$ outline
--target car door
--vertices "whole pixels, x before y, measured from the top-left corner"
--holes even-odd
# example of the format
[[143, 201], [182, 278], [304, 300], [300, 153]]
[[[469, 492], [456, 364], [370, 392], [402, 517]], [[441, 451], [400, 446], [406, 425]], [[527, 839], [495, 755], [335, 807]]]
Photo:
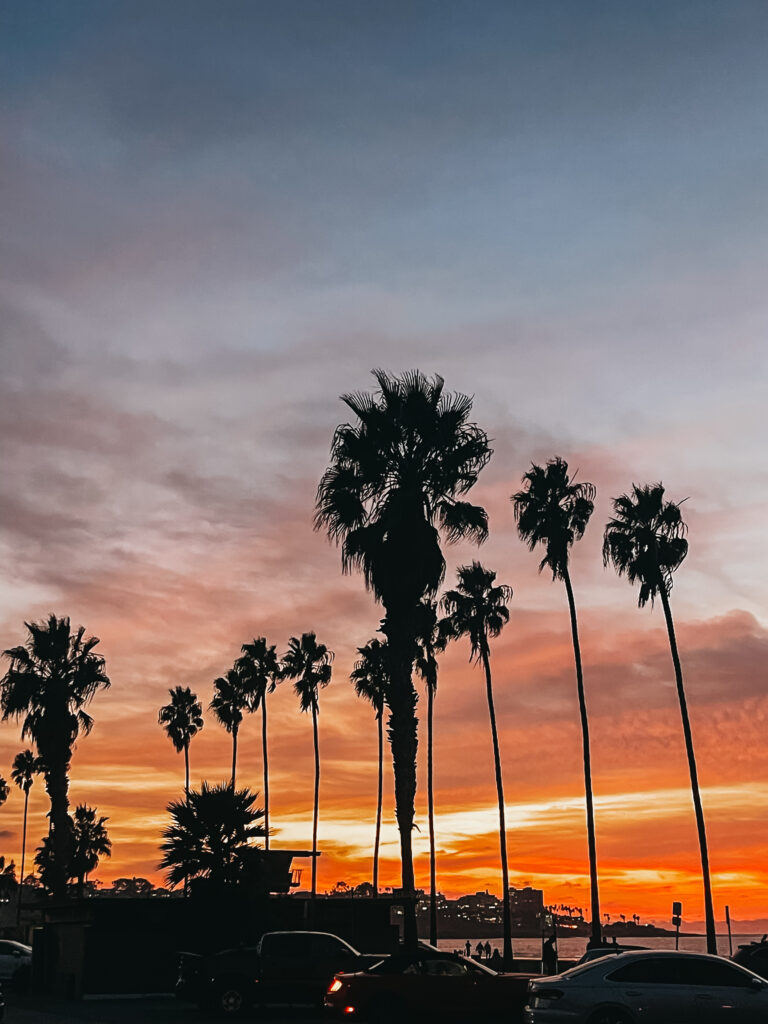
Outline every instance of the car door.
[[10, 942], [6, 941], [0, 940], [0, 980], [8, 980], [12, 978], [20, 962], [20, 958], [14, 955], [14, 948]]
[[479, 1008], [477, 1004], [476, 978], [467, 965], [460, 960], [447, 957], [424, 957], [421, 963], [421, 983], [418, 988], [419, 1004], [418, 1009], [432, 1018], [438, 1020], [444, 1017], [460, 1017], [467, 1020], [468, 1015], [475, 1015]]
[[760, 1021], [768, 1020], [768, 986], [762, 985], [749, 974], [732, 964], [703, 957], [698, 958], [686, 957], [680, 959], [681, 981], [689, 988], [691, 1004], [695, 1007], [695, 1020], [703, 1024], [756, 1024]]
[[681, 983], [678, 956], [655, 956], [644, 956], [618, 967], [606, 976], [607, 991], [599, 994], [607, 1002], [614, 1002], [631, 1010], [637, 1020], [655, 1024], [704, 1024], [692, 1000], [690, 988]]

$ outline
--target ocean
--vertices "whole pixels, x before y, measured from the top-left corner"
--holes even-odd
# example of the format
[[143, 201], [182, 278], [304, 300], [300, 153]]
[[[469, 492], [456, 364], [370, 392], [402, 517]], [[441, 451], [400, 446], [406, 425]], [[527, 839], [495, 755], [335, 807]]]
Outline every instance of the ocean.
[[[563, 960], [575, 960], [580, 958], [586, 950], [588, 937], [558, 936], [558, 955]], [[513, 938], [513, 951], [516, 957], [523, 959], [535, 959], [541, 957], [541, 940], [534, 938]], [[656, 936], [639, 939], [637, 944], [650, 949], [675, 949], [675, 936]], [[681, 936], [679, 949], [706, 953], [706, 939], [704, 935]], [[438, 947], [443, 950], [465, 952], [465, 940], [457, 939], [438, 939]], [[733, 934], [733, 953], [742, 944], [760, 940], [761, 934], [738, 935]], [[492, 949], [497, 947], [501, 953], [502, 941], [499, 937], [489, 939], [470, 939], [473, 954], [479, 941], [490, 943]], [[718, 936], [718, 953], [723, 956], [729, 956], [729, 943], [727, 934]], [[621, 944], [625, 942], [634, 944], [634, 939], [627, 937], [620, 937], [616, 940]]]

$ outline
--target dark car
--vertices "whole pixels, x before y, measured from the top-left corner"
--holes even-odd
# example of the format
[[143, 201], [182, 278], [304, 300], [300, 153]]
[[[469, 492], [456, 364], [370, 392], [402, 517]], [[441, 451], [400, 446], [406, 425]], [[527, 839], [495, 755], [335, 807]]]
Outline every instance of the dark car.
[[748, 969], [768, 980], [768, 936], [764, 936], [759, 942], [755, 941], [740, 945], [733, 957], [734, 962]]
[[266, 932], [256, 947], [241, 947], [222, 951], [210, 956], [187, 953], [180, 954], [176, 994], [178, 998], [196, 1001], [202, 1007], [216, 1010], [226, 1015], [237, 1016], [254, 1004], [322, 1005], [324, 993], [334, 975], [343, 970], [359, 970], [381, 960], [381, 954], [363, 954], [339, 937], [330, 933], [303, 931]]
[[499, 974], [487, 967], [463, 956], [422, 948], [411, 954], [396, 954], [362, 972], [337, 974], [326, 993], [325, 1008], [334, 1015], [346, 1019], [362, 1019], [378, 1024], [401, 1023], [415, 1017], [426, 1020], [444, 1019], [473, 1020], [502, 1019], [510, 1024], [522, 1017], [530, 974]]

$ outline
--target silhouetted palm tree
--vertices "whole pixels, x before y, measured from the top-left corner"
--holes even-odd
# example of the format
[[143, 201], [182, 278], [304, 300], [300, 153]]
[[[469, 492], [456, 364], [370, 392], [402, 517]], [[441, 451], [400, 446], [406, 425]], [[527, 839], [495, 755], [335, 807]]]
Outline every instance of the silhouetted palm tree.
[[98, 866], [100, 856], [111, 857], [111, 844], [105, 824], [109, 820], [107, 816], [97, 817], [96, 809], [82, 804], [76, 807], [73, 820], [74, 842], [74, 852], [70, 868], [70, 877], [77, 880], [78, 897], [82, 899], [86, 876]]
[[[34, 776], [42, 772], [42, 767], [38, 759], [31, 750], [28, 749], [17, 754], [14, 760], [11, 773], [12, 780], [24, 793], [25, 797], [23, 823], [22, 849], [20, 879], [24, 879], [29, 794], [34, 780]], [[19, 887], [17, 906], [17, 926], [20, 922], [21, 902], [23, 883]]]
[[0, 703], [5, 721], [9, 718], [23, 719], [21, 739], [29, 738], [36, 744], [50, 801], [51, 877], [51, 887], [55, 895], [65, 895], [73, 844], [71, 820], [68, 813], [69, 770], [73, 746], [80, 733], [89, 733], [94, 721], [84, 710], [98, 690], [109, 686], [104, 659], [93, 651], [99, 640], [95, 637], [86, 638], [83, 626], [72, 632], [69, 619], [50, 615], [46, 621], [39, 623], [25, 623], [28, 633], [26, 644], [3, 652], [10, 661], [9, 670], [0, 682]]
[[260, 704], [262, 715], [262, 742], [264, 797], [264, 828], [265, 850], [269, 851], [269, 782], [267, 724], [267, 694], [272, 693], [281, 677], [281, 668], [274, 645], [269, 646], [265, 637], [259, 637], [249, 644], [242, 644], [242, 656], [235, 665], [246, 679], [250, 695], [250, 710], [255, 710]]
[[434, 827], [433, 742], [433, 725], [434, 707], [438, 678], [438, 665], [436, 653], [445, 649], [448, 637], [447, 623], [438, 621], [436, 604], [432, 602], [422, 602], [418, 622], [416, 669], [426, 684], [428, 702], [427, 709], [427, 771], [428, 823], [430, 858], [430, 943], [437, 945], [437, 899], [435, 831]]
[[487, 699], [492, 735], [499, 817], [500, 850], [502, 869], [503, 928], [503, 958], [506, 969], [512, 964], [511, 925], [504, 799], [501, 764], [492, 685], [489, 638], [498, 636], [509, 618], [507, 603], [512, 598], [512, 588], [502, 585], [495, 585], [496, 573], [486, 569], [475, 560], [471, 566], [459, 567], [457, 588], [445, 593], [442, 604], [448, 618], [451, 635], [456, 638], [468, 635], [470, 642], [470, 659], [481, 663], [485, 674]]
[[374, 710], [377, 724], [378, 749], [377, 806], [373, 863], [373, 895], [378, 896], [378, 878], [380, 837], [383, 794], [383, 716], [388, 678], [386, 645], [377, 639], [372, 639], [368, 644], [357, 649], [360, 657], [355, 663], [350, 678], [354, 685], [357, 695], [369, 701]]
[[4, 778], [0, 777], [0, 807], [6, 802], [10, 792], [10, 788], [8, 783]]
[[589, 730], [575, 602], [569, 569], [570, 549], [575, 540], [581, 539], [594, 509], [595, 487], [589, 483], [574, 483], [569, 476], [567, 463], [559, 457], [548, 461], [545, 468], [534, 464], [523, 477], [524, 489], [512, 496], [519, 535], [532, 552], [539, 543], [545, 547], [545, 555], [539, 566], [539, 571], [548, 568], [554, 578], [564, 581], [569, 607], [582, 737], [592, 914], [591, 943], [599, 946], [601, 942], [601, 932]]
[[259, 850], [252, 841], [264, 836], [263, 811], [254, 806], [258, 794], [246, 788], [235, 791], [229, 784], [210, 785], [204, 781], [200, 790], [190, 790], [187, 800], [169, 803], [168, 808], [173, 823], [163, 831], [161, 868], [166, 869], [168, 882], [171, 888], [189, 879], [206, 878], [218, 886], [235, 883], [243, 877]]
[[291, 637], [288, 643], [288, 650], [282, 660], [284, 678], [294, 679], [294, 689], [300, 700], [300, 708], [301, 712], [312, 711], [315, 767], [312, 855], [312, 870], [311, 897], [316, 896], [317, 850], [317, 838], [319, 807], [320, 764], [317, 717], [318, 713], [318, 691], [320, 687], [326, 687], [331, 680], [333, 653], [323, 644], [318, 643], [314, 632], [302, 633], [301, 638]]
[[664, 500], [664, 487], [660, 484], [633, 487], [631, 496], [625, 494], [613, 500], [614, 516], [606, 526], [603, 550], [604, 564], [612, 563], [619, 575], [626, 575], [630, 583], [640, 583], [638, 603], [640, 607], [659, 596], [664, 611], [679, 700], [701, 856], [708, 952], [716, 954], [717, 948], [706, 831], [691, 729], [680, 661], [669, 599], [674, 573], [687, 555], [686, 529], [678, 504]]
[[[416, 647], [417, 606], [426, 598], [434, 598], [444, 576], [445, 564], [440, 545], [440, 529], [450, 543], [467, 537], [479, 542], [487, 537], [487, 516], [483, 508], [458, 499], [470, 489], [492, 453], [485, 433], [468, 419], [473, 400], [465, 395], [443, 393], [444, 382], [438, 375], [430, 380], [417, 370], [396, 377], [379, 370], [374, 371], [378, 392], [347, 394], [342, 399], [359, 421], [357, 425], [343, 424], [336, 429], [331, 450], [331, 462], [318, 487], [315, 526], [326, 530], [330, 538], [342, 544], [342, 571], [362, 570], [366, 585], [385, 608], [382, 629], [387, 639], [390, 662], [389, 723], [395, 781], [396, 815], [400, 837], [403, 891], [414, 893], [412, 837], [416, 783], [417, 728], [415, 691], [412, 678]], [[415, 913], [409, 911], [405, 919], [407, 945], [416, 943]]]
[[231, 783], [234, 788], [236, 777], [237, 745], [239, 728], [243, 718], [243, 711], [247, 709], [249, 705], [248, 685], [244, 676], [236, 667], [227, 671], [226, 676], [217, 678], [214, 682], [214, 695], [209, 707], [215, 717], [226, 729], [232, 736], [233, 745], [232, 752], [232, 766]]
[[189, 758], [189, 748], [191, 740], [204, 726], [202, 715], [202, 705], [189, 687], [178, 686], [169, 690], [171, 701], [161, 708], [158, 715], [158, 721], [163, 727], [177, 752], [184, 751], [185, 765], [185, 794], [189, 794], [190, 779]]

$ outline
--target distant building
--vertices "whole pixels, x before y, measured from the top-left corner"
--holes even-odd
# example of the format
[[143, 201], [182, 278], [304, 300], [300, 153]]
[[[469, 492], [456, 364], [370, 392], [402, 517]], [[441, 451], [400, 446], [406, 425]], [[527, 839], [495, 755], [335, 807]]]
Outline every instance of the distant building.
[[465, 920], [493, 924], [500, 922], [503, 916], [501, 900], [487, 891], [461, 896], [455, 903], [455, 911], [458, 917]]
[[518, 888], [510, 886], [508, 892], [510, 907], [510, 911], [513, 923], [517, 927], [526, 928], [537, 927], [541, 920], [544, 910], [544, 896], [543, 891], [529, 886]]

